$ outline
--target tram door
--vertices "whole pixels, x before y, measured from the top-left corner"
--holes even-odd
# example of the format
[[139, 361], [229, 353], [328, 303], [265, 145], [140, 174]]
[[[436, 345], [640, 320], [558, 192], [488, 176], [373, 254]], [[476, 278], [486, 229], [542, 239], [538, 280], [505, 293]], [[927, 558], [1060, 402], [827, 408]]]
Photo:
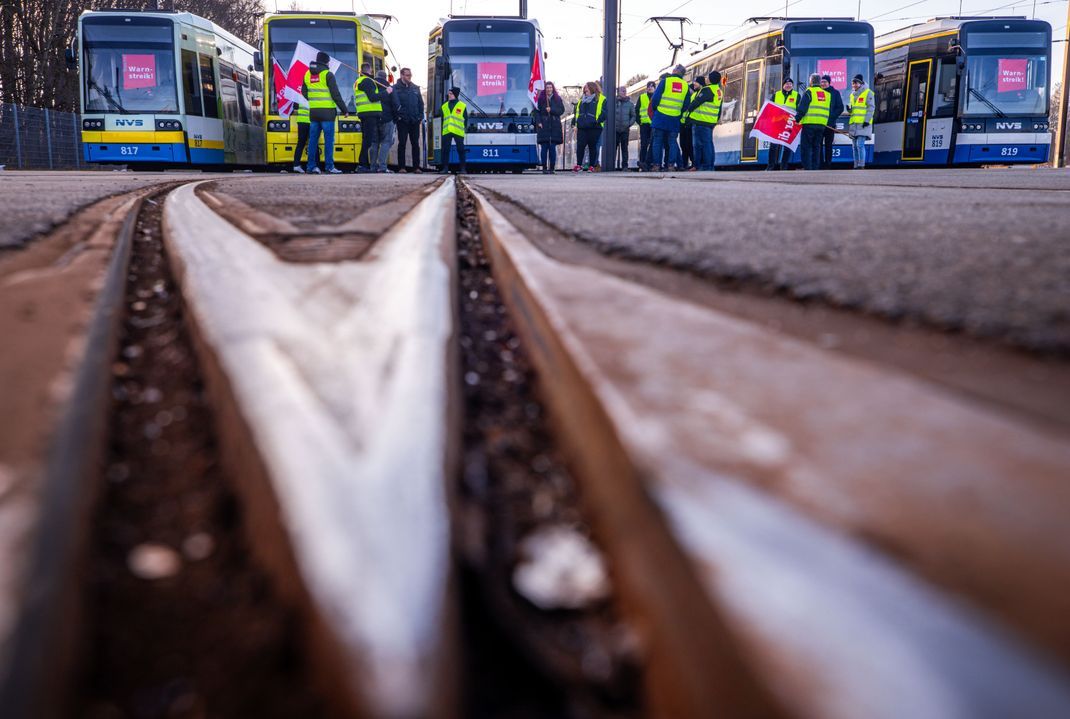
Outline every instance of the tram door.
[[761, 89], [761, 81], [763, 60], [758, 60], [747, 63], [745, 77], [743, 111], [743, 133], [741, 161], [757, 161], [758, 139], [749, 137], [756, 121], [762, 98]]
[[910, 62], [907, 83], [907, 91], [905, 113], [905, 122], [902, 157], [903, 160], [920, 160], [924, 159], [926, 120], [926, 110], [932, 59]]

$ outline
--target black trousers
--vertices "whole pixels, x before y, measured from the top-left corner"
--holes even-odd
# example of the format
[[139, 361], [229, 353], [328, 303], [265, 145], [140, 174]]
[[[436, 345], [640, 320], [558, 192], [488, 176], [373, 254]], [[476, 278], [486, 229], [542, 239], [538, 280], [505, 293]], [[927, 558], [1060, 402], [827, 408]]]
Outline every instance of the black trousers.
[[834, 130], [830, 127], [824, 128], [823, 143], [823, 149], [821, 169], [829, 169], [832, 167], [833, 147], [836, 134]]
[[787, 170], [794, 153], [788, 148], [781, 145], [771, 143], [769, 149], [767, 167], [776, 170]]
[[693, 164], [694, 155], [692, 126], [689, 124], [682, 124], [679, 138], [681, 151], [679, 167], [685, 169]]
[[411, 168], [416, 169], [422, 165], [419, 146], [421, 123], [418, 121], [414, 122], [401, 120], [400, 119], [396, 122], [398, 137], [398, 164], [399, 170], [405, 166], [406, 150], [407, 141], [411, 146], [412, 161]]
[[600, 161], [598, 154], [598, 141], [602, 132], [600, 128], [582, 128], [577, 130], [576, 165], [584, 165], [585, 150], [589, 150], [589, 157], [588, 164], [591, 166], [600, 166]]
[[624, 170], [628, 170], [629, 160], [629, 142], [630, 130], [617, 131], [615, 135], [615, 157], [619, 155], [619, 169]]
[[308, 143], [310, 124], [306, 122], [297, 123], [298, 137], [298, 141], [295, 148], [294, 161], [294, 166], [302, 165], [302, 156]]
[[639, 164], [642, 169], [650, 169], [652, 162], [652, 124], [640, 124], [640, 135]]
[[456, 142], [461, 172], [466, 172], [466, 162], [464, 138], [453, 134], [443, 134], [442, 139], [441, 158], [440, 169], [444, 171], [448, 170], [451, 146]]
[[380, 119], [381, 115], [378, 113], [365, 113], [358, 116], [361, 122], [362, 132], [362, 143], [358, 163], [362, 167], [370, 169], [371, 165], [368, 156], [368, 148], [373, 145], [378, 146], [381, 141], [380, 124]]
[[800, 144], [802, 165], [805, 170], [819, 170], [821, 163], [824, 126], [816, 124], [804, 124], [802, 130], [801, 146]]

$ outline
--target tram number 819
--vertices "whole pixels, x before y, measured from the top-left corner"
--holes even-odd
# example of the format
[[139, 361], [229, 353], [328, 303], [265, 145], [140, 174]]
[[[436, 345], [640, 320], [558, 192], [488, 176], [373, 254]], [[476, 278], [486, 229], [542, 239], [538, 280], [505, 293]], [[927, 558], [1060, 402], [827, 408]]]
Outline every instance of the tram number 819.
[[1017, 156], [1019, 148], [1017, 147], [1002, 147], [1001, 150], [1001, 156]]

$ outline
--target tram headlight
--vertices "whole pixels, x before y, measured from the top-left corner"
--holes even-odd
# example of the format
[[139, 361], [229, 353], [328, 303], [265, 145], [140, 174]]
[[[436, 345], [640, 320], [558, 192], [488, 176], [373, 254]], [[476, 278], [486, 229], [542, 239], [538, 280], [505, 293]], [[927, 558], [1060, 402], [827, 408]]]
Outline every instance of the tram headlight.
[[103, 119], [83, 119], [82, 126], [84, 130], [92, 131], [93, 130], [103, 130], [105, 124]]
[[1033, 130], [1036, 132], [1047, 132], [1049, 129], [1049, 123], [1046, 121], [1039, 121], [1033, 123]]
[[339, 132], [346, 133], [353, 133], [361, 131], [361, 126], [359, 121], [339, 121], [338, 126]]
[[963, 121], [961, 124], [961, 131], [966, 132], [984, 132], [984, 122], [975, 122]]
[[270, 120], [267, 125], [267, 130], [270, 132], [290, 132], [290, 120]]
[[163, 120], [157, 119], [155, 122], [155, 127], [157, 131], [182, 131], [182, 125], [180, 121], [176, 120]]

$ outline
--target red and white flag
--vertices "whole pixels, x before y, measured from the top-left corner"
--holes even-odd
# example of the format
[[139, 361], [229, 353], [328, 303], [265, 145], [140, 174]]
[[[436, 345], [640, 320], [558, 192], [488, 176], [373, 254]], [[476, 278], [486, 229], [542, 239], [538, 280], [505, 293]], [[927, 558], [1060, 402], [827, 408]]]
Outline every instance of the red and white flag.
[[[290, 66], [284, 76], [278, 61], [273, 59], [273, 78], [277, 104], [280, 116], [289, 116], [294, 110], [296, 104], [307, 105], [302, 93], [304, 77], [310, 66], [315, 60], [319, 51], [314, 47], [302, 41], [298, 41]], [[328, 64], [329, 70], [336, 73], [341, 65], [340, 61], [331, 57]]]
[[533, 104], [537, 102], [538, 96], [545, 86], [545, 74], [544, 61], [540, 34], [536, 32], [535, 54], [532, 64], [531, 76], [528, 89], [529, 95]]
[[761, 107], [753, 128], [750, 133], [750, 137], [787, 147], [793, 151], [797, 150], [801, 137], [802, 125], [795, 120], [795, 111], [790, 108], [775, 104], [767, 100]]

